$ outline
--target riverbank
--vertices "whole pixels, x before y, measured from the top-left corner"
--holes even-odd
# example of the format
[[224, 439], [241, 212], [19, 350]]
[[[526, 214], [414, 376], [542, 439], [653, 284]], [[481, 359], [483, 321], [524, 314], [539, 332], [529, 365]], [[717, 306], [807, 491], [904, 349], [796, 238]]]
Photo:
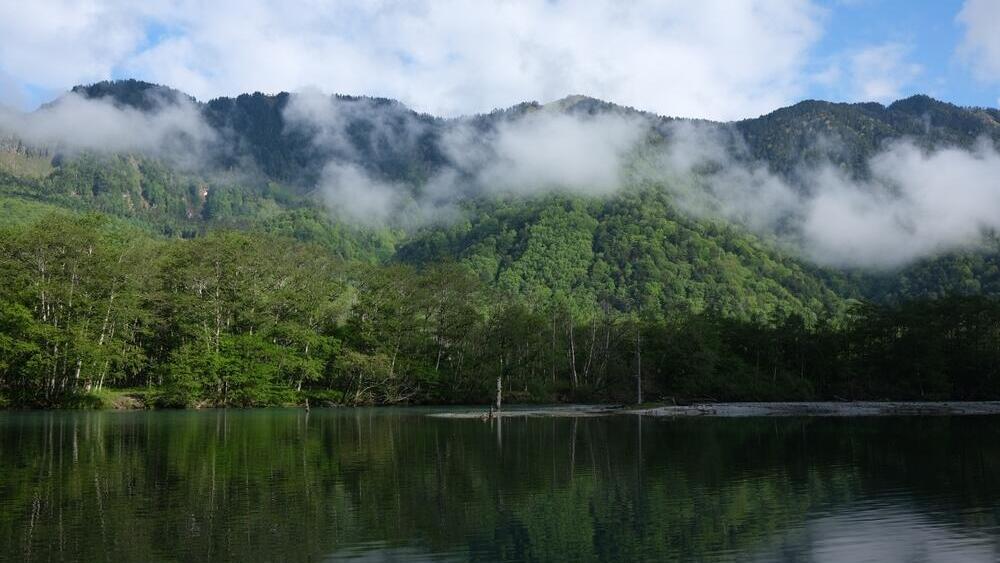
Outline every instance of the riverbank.
[[[629, 415], [638, 415], [656, 417], [687, 417], [698, 416], [721, 417], [778, 417], [801, 416], [826, 417], [911, 416], [937, 416], [1000, 415], [1000, 401], [966, 402], [954, 401], [932, 402], [900, 401], [859, 401], [855, 402], [758, 402], [736, 403], [709, 403], [686, 405], [667, 405], [636, 408], [618, 405], [576, 405], [541, 407], [512, 407], [499, 412], [500, 417], [583, 417]], [[489, 411], [485, 409], [459, 412], [434, 413], [429, 416], [445, 418], [473, 419], [489, 417]]]
[[[527, 417], [568, 418], [632, 415], [655, 417], [690, 417], [701, 416], [730, 418], [745, 417], [835, 417], [1000, 415], [1000, 401], [811, 401], [807, 402], [748, 402], [696, 403], [685, 405], [649, 404], [640, 406], [616, 404], [604, 404], [510, 405], [491, 416], [504, 418]], [[134, 389], [116, 390], [107, 389], [76, 396], [72, 400], [52, 405], [37, 405], [26, 408], [35, 409], [82, 410], [142, 410], [162, 408], [147, 391]], [[489, 419], [491, 414], [488, 406], [455, 407], [444, 405], [420, 405], [433, 411], [437, 408], [448, 409], [442, 412], [430, 412], [427, 416], [457, 419]], [[338, 408], [349, 406], [327, 401], [310, 401], [314, 408]], [[305, 408], [307, 403], [289, 403], [284, 405], [263, 406], [258, 408]], [[193, 409], [210, 408], [214, 405], [203, 404], [187, 407]], [[18, 409], [12, 405], [0, 403], [0, 409]]]

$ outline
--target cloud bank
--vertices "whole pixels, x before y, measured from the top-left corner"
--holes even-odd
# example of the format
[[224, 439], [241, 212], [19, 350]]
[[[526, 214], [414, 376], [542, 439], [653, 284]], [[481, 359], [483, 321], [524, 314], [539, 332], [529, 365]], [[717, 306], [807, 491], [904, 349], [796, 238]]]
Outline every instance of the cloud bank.
[[454, 129], [443, 138], [445, 152], [456, 166], [472, 177], [480, 192], [530, 195], [543, 191], [566, 189], [589, 195], [607, 195], [617, 190], [623, 184], [622, 161], [643, 137], [645, 122], [640, 119], [605, 114], [576, 116], [542, 109], [511, 120], [500, 122], [495, 130], [482, 134], [467, 126]]
[[663, 156], [664, 185], [675, 193], [679, 207], [699, 216], [719, 216], [798, 249], [805, 257], [824, 265], [883, 269], [901, 266], [919, 259], [980, 245], [985, 234], [1000, 231], [1000, 156], [992, 142], [983, 139], [972, 148], [945, 147], [931, 150], [918, 146], [913, 140], [901, 139], [889, 143], [867, 161], [868, 176], [861, 180], [829, 162], [800, 166], [791, 179], [771, 173], [765, 163], [748, 161], [726, 148], [717, 127], [680, 124], [673, 127], [673, 140]]
[[[611, 195], [626, 182], [622, 164], [648, 132], [649, 118], [604, 113], [571, 115], [561, 111], [562, 103], [542, 107], [529, 105], [495, 119], [463, 119], [440, 123], [440, 131], [427, 140], [428, 124], [408, 112], [396, 112], [366, 100], [348, 102], [312, 91], [292, 96], [284, 112], [287, 128], [308, 132], [318, 153], [329, 158], [317, 186], [331, 210], [341, 217], [366, 224], [398, 223], [417, 224], [455, 215], [457, 204], [465, 197], [494, 196], [529, 196], [561, 190], [595, 196]], [[416, 182], [389, 181], [367, 168], [387, 156], [416, 155], [431, 149], [444, 161], [425, 180]], [[360, 148], [357, 131], [365, 132]]]
[[56, 91], [75, 85], [123, 75], [173, 85], [202, 99], [255, 91], [301, 90], [310, 84], [335, 92], [392, 97], [422, 111], [449, 116], [481, 112], [526, 100], [550, 101], [574, 92], [673, 115], [727, 119], [759, 115], [801, 97], [808, 82], [806, 67], [809, 51], [820, 38], [824, 11], [813, 0], [638, 0], [627, 2], [608, 0], [522, 0], [472, 2], [448, 0], [357, 2], [342, 0], [289, 4], [278, 0], [149, 0], [144, 2], [39, 0], [0, 4], [0, 70], [34, 87]]
[[[747, 145], [732, 126], [707, 122], [667, 121], [647, 115], [610, 111], [565, 111], [576, 99], [546, 105], [516, 108], [490, 118], [451, 121], [434, 143], [446, 162], [421, 182], [389, 182], [364, 169], [364, 161], [348, 165], [336, 159], [326, 167], [318, 187], [331, 209], [344, 219], [371, 225], [389, 223], [412, 225], [454, 217], [463, 198], [501, 195], [527, 197], [558, 191], [603, 198], [632, 185], [657, 185], [671, 193], [678, 208], [696, 216], [725, 218], [797, 251], [805, 258], [823, 265], [883, 269], [901, 266], [919, 259], [980, 244], [985, 234], [1000, 231], [1000, 157], [991, 141], [983, 140], [971, 148], [945, 147], [929, 150], [905, 138], [888, 143], [869, 159], [861, 178], [824, 159], [801, 163], [792, 175], [773, 174], [766, 162], [752, 160]], [[294, 98], [286, 111], [295, 127], [308, 123], [317, 144], [352, 154], [346, 131], [356, 109], [332, 102], [332, 98], [312, 94]], [[397, 144], [387, 150], [410, 151], [425, 125], [412, 118], [401, 121], [376, 118], [369, 125], [376, 131], [371, 137]], [[836, 140], [817, 138], [814, 143], [820, 154], [832, 155], [839, 149]]]
[[108, 153], [138, 152], [165, 159], [175, 164], [192, 164], [200, 159], [201, 147], [215, 139], [215, 133], [205, 122], [198, 108], [189, 100], [183, 97], [162, 97], [156, 100], [154, 109], [145, 112], [129, 107], [117, 106], [107, 99], [89, 99], [75, 93], [70, 93], [30, 114], [0, 108], [0, 134], [13, 135], [30, 145], [49, 148], [66, 153], [85, 151]]

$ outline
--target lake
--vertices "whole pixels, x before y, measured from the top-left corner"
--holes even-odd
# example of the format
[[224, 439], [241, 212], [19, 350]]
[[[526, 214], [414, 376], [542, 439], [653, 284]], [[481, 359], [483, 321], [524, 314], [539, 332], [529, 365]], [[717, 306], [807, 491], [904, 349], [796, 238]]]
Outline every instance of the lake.
[[513, 418], [494, 422], [426, 417], [442, 409], [394, 409], [388, 408], [101, 412], [0, 412], [0, 558], [13, 561], [269, 560], [274, 561], [541, 560], [816, 561], [998, 561], [1000, 551], [1000, 417], [768, 418], [655, 418], [624, 415], [586, 418]]

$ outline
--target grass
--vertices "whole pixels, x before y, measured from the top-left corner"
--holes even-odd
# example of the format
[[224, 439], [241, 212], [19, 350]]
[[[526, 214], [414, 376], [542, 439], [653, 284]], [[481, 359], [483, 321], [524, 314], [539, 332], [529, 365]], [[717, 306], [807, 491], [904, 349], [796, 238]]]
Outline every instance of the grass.
[[149, 403], [148, 398], [149, 392], [144, 389], [113, 389], [106, 388], [99, 390], [94, 390], [80, 394], [66, 404], [67, 408], [75, 408], [99, 410], [130, 410], [146, 408]]
[[0, 195], [0, 225], [12, 225], [14, 226], [28, 224], [46, 215], [64, 210], [64, 208], [51, 204], [30, 200], [16, 196], [4, 195]]

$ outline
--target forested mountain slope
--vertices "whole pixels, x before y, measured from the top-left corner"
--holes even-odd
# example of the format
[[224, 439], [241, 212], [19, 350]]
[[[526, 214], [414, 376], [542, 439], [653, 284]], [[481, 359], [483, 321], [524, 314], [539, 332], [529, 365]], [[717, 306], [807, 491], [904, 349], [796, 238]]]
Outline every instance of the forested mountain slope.
[[[755, 119], [726, 123], [667, 118], [577, 95], [547, 104], [527, 103], [481, 115], [446, 119], [420, 114], [393, 100], [310, 94], [252, 94], [201, 102], [168, 88], [131, 80], [83, 86], [36, 112], [38, 122], [0, 120], [0, 264], [6, 275], [0, 290], [0, 401], [56, 403], [68, 393], [111, 385], [155, 388], [158, 404], [269, 404], [298, 401], [305, 395], [341, 402], [483, 400], [497, 375], [523, 400], [629, 396], [641, 356], [650, 393], [712, 398], [909, 397], [984, 397], [995, 391], [995, 381], [975, 377], [994, 362], [995, 299], [1000, 293], [1000, 244], [990, 228], [976, 226], [977, 244], [931, 246], [881, 267], [825, 260], [807, 247], [813, 198], [831, 189], [898, 189], [878, 183], [900, 156], [959, 158], [984, 163], [1000, 143], [1000, 115], [996, 110], [958, 107], [920, 95], [887, 106], [806, 101]], [[120, 119], [125, 126], [92, 133], [73, 119], [89, 111], [101, 117], [88, 127]], [[931, 355], [919, 377], [895, 373], [922, 355]], [[901, 232], [921, 232], [904, 213]], [[951, 299], [927, 306], [908, 303], [923, 298]], [[939, 329], [955, 344], [937, 348]], [[856, 305], [866, 299], [891, 308]], [[948, 359], [969, 354], [960, 366]]]
[[[476, 174], [466, 162], [458, 163], [443, 140], [458, 127], [466, 127], [482, 138], [529, 114], [639, 116], [653, 145], [670, 140], [676, 121], [578, 95], [545, 105], [529, 103], [471, 118], [445, 119], [419, 114], [392, 100], [335, 96], [328, 107], [303, 105], [289, 112], [290, 94], [252, 94], [200, 103], [166, 87], [131, 80], [76, 87], [74, 94], [144, 111], [179, 102], [192, 103], [215, 133], [197, 167], [179, 167], [170, 161], [141, 154], [106, 154], [30, 147], [15, 139], [4, 144], [3, 192], [72, 208], [123, 216], [168, 236], [193, 236], [219, 226], [258, 229], [325, 245], [342, 258], [372, 260], [398, 258], [417, 264], [430, 260], [454, 259], [469, 263], [481, 278], [524, 292], [582, 290], [589, 301], [690, 307], [696, 310], [712, 305], [747, 317], [745, 311], [801, 310], [829, 307], [831, 295], [894, 300], [908, 297], [997, 291], [995, 250], [951, 253], [943, 258], [931, 257], [889, 272], [835, 272], [836, 268], [818, 269], [789, 251], [722, 219], [693, 216], [655, 186], [635, 187], [609, 193], [539, 192], [492, 197], [473, 190], [461, 193], [459, 217], [408, 227], [390, 223], [359, 225], [331, 218], [318, 185], [329, 163], [356, 165], [375, 178], [421, 197], [429, 179], [450, 166], [462, 177]], [[922, 95], [888, 105], [806, 101], [761, 117], [728, 124], [693, 122], [710, 128], [738, 158], [762, 163], [801, 190], [812, 189], [797, 173], [808, 162], [826, 160], [856, 176], [866, 176], [868, 159], [892, 140], [912, 139], [924, 146], [971, 146], [984, 137], [1000, 143], [1000, 114], [996, 110], [960, 108]], [[578, 261], [574, 268], [553, 268], [556, 274], [544, 274], [540, 264], [529, 265], [545, 231], [564, 241], [550, 262]]]

